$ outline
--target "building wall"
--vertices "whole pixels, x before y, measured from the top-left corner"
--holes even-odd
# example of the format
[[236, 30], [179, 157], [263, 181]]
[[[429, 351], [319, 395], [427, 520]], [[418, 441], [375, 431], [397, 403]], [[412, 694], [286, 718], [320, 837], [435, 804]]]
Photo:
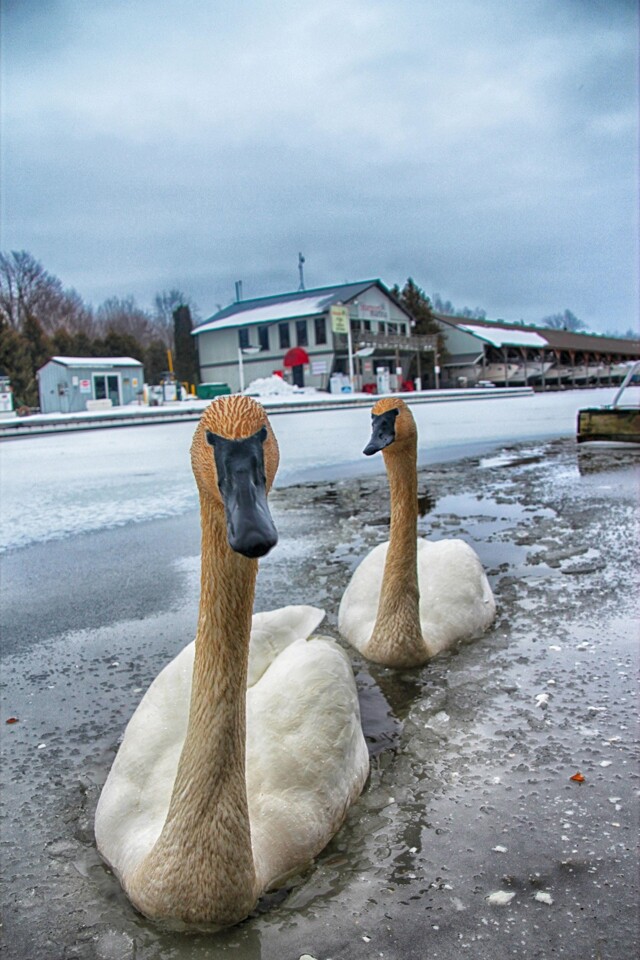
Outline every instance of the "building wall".
[[[290, 348], [299, 345], [295, 318], [281, 321], [288, 329], [290, 346], [280, 348], [279, 322], [227, 328], [205, 332], [197, 336], [201, 382], [226, 382], [234, 393], [239, 389], [240, 381], [238, 353], [239, 345], [239, 330], [245, 330], [249, 346], [258, 346], [260, 342], [259, 327], [265, 327], [268, 331], [268, 349], [254, 355], [244, 354], [242, 359], [245, 388], [255, 379], [272, 376], [275, 371], [280, 371], [290, 380], [289, 371], [285, 371], [283, 364], [284, 356]], [[304, 384], [318, 389], [326, 389], [333, 364], [333, 340], [328, 317], [324, 320], [327, 343], [316, 343], [314, 317], [299, 318], [307, 330], [307, 343], [304, 347], [310, 358], [310, 364], [304, 367]]]
[[38, 378], [41, 413], [71, 413], [86, 411], [86, 400], [95, 399], [95, 376], [118, 375], [120, 400], [121, 404], [125, 405], [138, 399], [138, 391], [143, 389], [144, 375], [142, 366], [98, 367], [68, 367], [51, 360], [38, 371]]
[[[240, 386], [238, 354], [239, 330], [243, 330], [248, 345], [257, 347], [260, 343], [259, 327], [267, 328], [268, 348], [255, 355], [243, 355], [244, 385], [248, 386], [254, 379], [271, 376], [276, 370], [284, 372], [286, 380], [291, 378], [290, 371], [285, 371], [283, 366], [284, 354], [292, 347], [303, 346], [310, 358], [310, 363], [304, 367], [304, 384], [321, 390], [328, 389], [330, 376], [334, 369], [336, 348], [343, 354], [346, 349], [346, 336], [336, 337], [331, 330], [329, 313], [324, 315], [326, 343], [316, 343], [315, 317], [294, 318], [274, 322], [210, 330], [197, 335], [201, 381], [206, 382], [225, 382], [235, 392]], [[373, 286], [361, 294], [358, 299], [347, 304], [350, 313], [353, 341], [355, 350], [359, 332], [393, 332], [403, 335], [411, 335], [409, 317], [377, 287]], [[289, 335], [289, 346], [280, 346], [280, 324], [286, 325]], [[304, 324], [307, 332], [306, 343], [298, 343], [297, 322]], [[342, 360], [338, 366], [347, 370]], [[384, 365], [389, 367], [392, 361], [385, 361]]]
[[[352, 321], [352, 329], [355, 334], [358, 329], [374, 332], [395, 332], [401, 335], [410, 335], [411, 331], [408, 316], [377, 287], [370, 287], [354, 301], [348, 304]], [[398, 328], [393, 330], [393, 324]]]

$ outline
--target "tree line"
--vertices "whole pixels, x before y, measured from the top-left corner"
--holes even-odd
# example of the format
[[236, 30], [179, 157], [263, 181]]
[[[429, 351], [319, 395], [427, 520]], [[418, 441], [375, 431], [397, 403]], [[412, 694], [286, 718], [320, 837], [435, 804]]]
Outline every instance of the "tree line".
[[[188, 296], [176, 289], [156, 293], [151, 311], [140, 307], [133, 296], [122, 298], [110, 297], [96, 308], [85, 302], [75, 289], [67, 288], [26, 250], [0, 254], [0, 373], [11, 380], [16, 406], [36, 406], [38, 402], [36, 371], [54, 355], [93, 357], [131, 356], [143, 364], [147, 383], [157, 383], [168, 368], [168, 350], [172, 351], [174, 371], [180, 382], [197, 383], [199, 374], [196, 345], [190, 331], [198, 320], [197, 309]], [[396, 283], [390, 292], [417, 320], [413, 333], [437, 335], [440, 358], [445, 356], [445, 343], [433, 313], [485, 320], [487, 312], [480, 307], [459, 309], [436, 293], [431, 298], [409, 277], [401, 289]], [[585, 323], [568, 309], [541, 319], [540, 325], [579, 332], [587, 327]], [[608, 334], [612, 336], [638, 336], [632, 329], [623, 334]]]
[[173, 367], [178, 380], [196, 384], [198, 373], [197, 351], [191, 332], [198, 312], [184, 292], [174, 289], [157, 293], [151, 311], [139, 307], [133, 296], [124, 298], [110, 297], [96, 308], [84, 302], [76, 290], [65, 288], [59, 278], [50, 273], [27, 251], [0, 253], [0, 372], [11, 380], [16, 406], [35, 406], [39, 403], [36, 371], [53, 356], [109, 357], [130, 356], [143, 363], [147, 383], [157, 383], [169, 366], [168, 350], [172, 351]]

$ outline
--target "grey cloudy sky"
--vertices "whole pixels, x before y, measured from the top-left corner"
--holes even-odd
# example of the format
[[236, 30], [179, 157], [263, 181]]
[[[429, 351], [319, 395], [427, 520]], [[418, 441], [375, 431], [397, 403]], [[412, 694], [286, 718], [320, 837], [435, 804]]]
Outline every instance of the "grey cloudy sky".
[[177, 286], [196, 300], [203, 318], [234, 298], [234, 281], [242, 279], [246, 298], [298, 289], [297, 252], [304, 252], [306, 287], [378, 277], [390, 285], [411, 276], [430, 294], [438, 292], [457, 306], [484, 307], [489, 316], [530, 321], [569, 308], [595, 331], [625, 330], [638, 324], [638, 16], [636, 0], [302, 0], [36, 0], [2, 0], [2, 250], [25, 249], [95, 306], [108, 296], [133, 294], [146, 307], [157, 291]]

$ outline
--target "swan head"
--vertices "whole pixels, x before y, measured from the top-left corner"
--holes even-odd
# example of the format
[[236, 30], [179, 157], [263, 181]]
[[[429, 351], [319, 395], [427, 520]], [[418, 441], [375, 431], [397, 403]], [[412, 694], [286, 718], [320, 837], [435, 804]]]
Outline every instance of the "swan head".
[[390, 397], [384, 397], [375, 404], [372, 410], [372, 430], [371, 437], [363, 452], [367, 457], [379, 451], [385, 451], [392, 443], [396, 452], [408, 445], [415, 445], [417, 440], [417, 432], [414, 418], [410, 410], [402, 399]]
[[241, 395], [229, 395], [217, 398], [205, 410], [195, 433], [191, 450], [192, 465], [201, 498], [224, 512], [229, 545], [233, 550], [250, 558], [264, 556], [277, 542], [277, 533], [268, 507], [267, 496], [276, 474], [279, 459], [278, 446], [264, 409], [252, 398]]

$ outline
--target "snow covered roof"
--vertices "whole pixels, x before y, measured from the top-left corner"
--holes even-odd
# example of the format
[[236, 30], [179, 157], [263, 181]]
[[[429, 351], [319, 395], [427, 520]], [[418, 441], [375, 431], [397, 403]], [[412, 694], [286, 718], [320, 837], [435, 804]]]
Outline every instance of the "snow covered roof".
[[82, 357], [54, 356], [49, 360], [55, 362], [67, 367], [91, 367], [142, 366], [141, 361], [130, 357]]
[[531, 330], [523, 329], [518, 330], [469, 324], [458, 324], [458, 329], [478, 337], [496, 347], [509, 346], [534, 347], [548, 347], [548, 341], [541, 335]]
[[330, 306], [331, 300], [325, 295], [321, 297], [306, 298], [257, 306], [251, 309], [217, 320], [208, 321], [194, 330], [194, 334], [233, 327], [239, 327], [298, 317], [306, 317], [321, 314]]
[[234, 328], [263, 323], [271, 323], [292, 318], [313, 316], [327, 312], [331, 305], [342, 303], [347, 304], [371, 288], [376, 287], [391, 300], [410, 318], [411, 316], [404, 306], [395, 299], [380, 279], [369, 280], [292, 292], [271, 296], [239, 301], [228, 306], [207, 319], [192, 331], [193, 335], [231, 327]]

